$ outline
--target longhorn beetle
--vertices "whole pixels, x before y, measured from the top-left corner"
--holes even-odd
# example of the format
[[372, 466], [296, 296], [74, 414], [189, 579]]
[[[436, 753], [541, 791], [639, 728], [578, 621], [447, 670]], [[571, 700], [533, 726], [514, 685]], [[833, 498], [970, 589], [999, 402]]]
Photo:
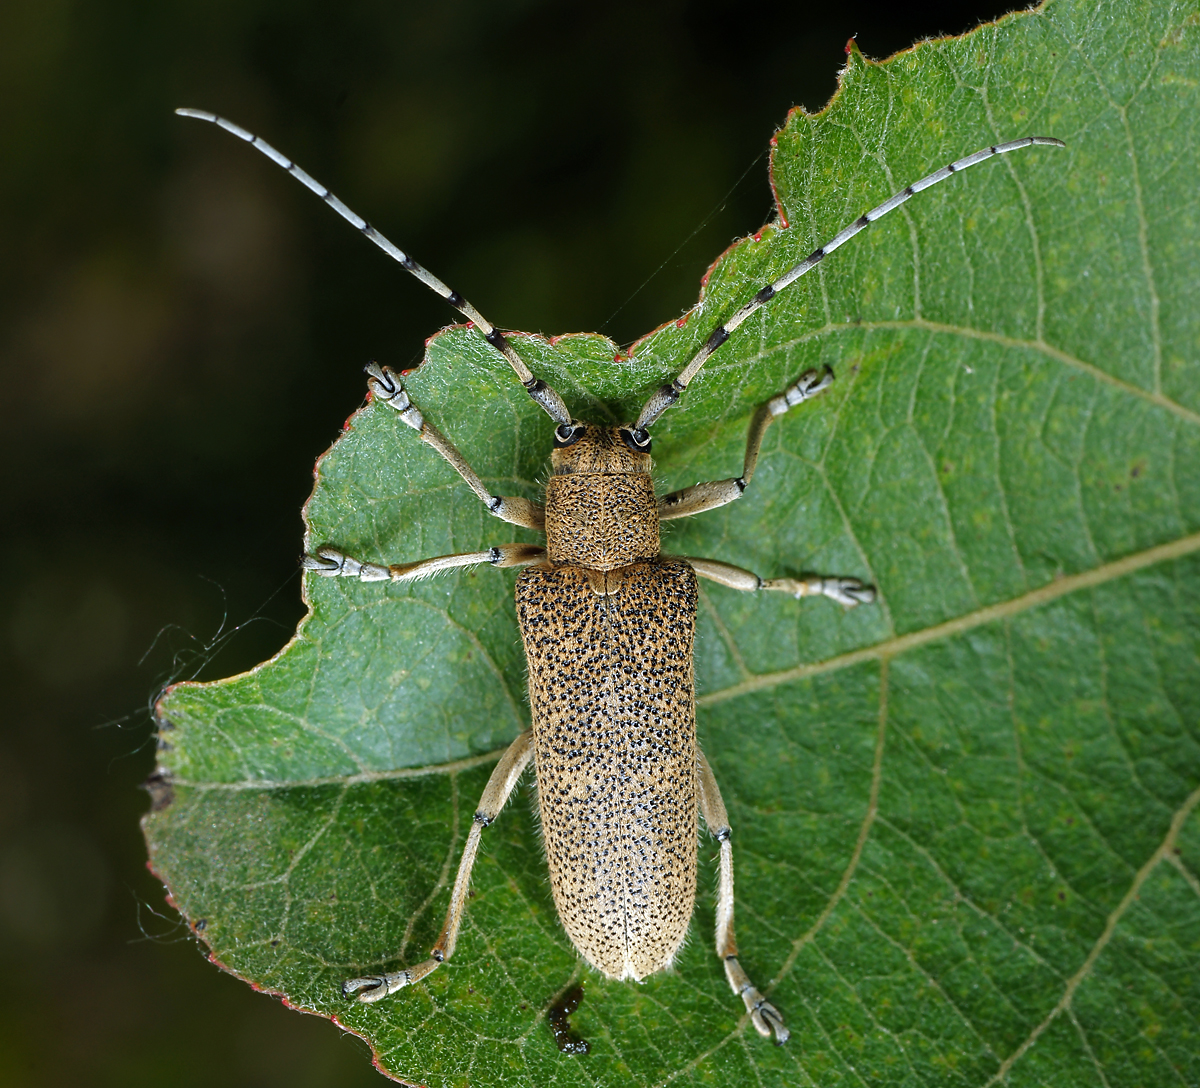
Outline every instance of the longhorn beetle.
[[464, 316], [507, 361], [529, 394], [555, 424], [545, 503], [491, 494], [457, 448], [422, 416], [391, 369], [369, 364], [369, 390], [454, 468], [494, 517], [545, 534], [545, 547], [517, 543], [386, 567], [361, 561], [327, 546], [302, 561], [309, 572], [366, 581], [408, 582], [446, 570], [488, 563], [496, 568], [525, 567], [516, 582], [517, 614], [527, 660], [532, 723], [502, 755], [481, 797], [462, 856], [444, 925], [429, 959], [411, 968], [346, 980], [343, 993], [371, 1003], [426, 977], [453, 954], [482, 830], [496, 819], [530, 761], [535, 767], [540, 815], [552, 891], [560, 919], [580, 955], [608, 978], [640, 980], [669, 966], [686, 936], [695, 901], [699, 813], [721, 846], [715, 944], [732, 991], [740, 995], [757, 1031], [782, 1045], [790, 1036], [779, 1011], [755, 987], [738, 961], [735, 939], [731, 829], [717, 783], [696, 739], [692, 651], [699, 576], [740, 591], [825, 596], [848, 607], [874, 600], [874, 590], [853, 577], [763, 578], [747, 570], [711, 559], [663, 555], [658, 522], [709, 511], [739, 498], [751, 481], [765, 431], [777, 416], [823, 392], [833, 381], [832, 369], [810, 370], [756, 411], [750, 423], [742, 473], [736, 478], [705, 482], [656, 498], [651, 472], [651, 427], [680, 397], [707, 361], [747, 318], [856, 234], [921, 191], [991, 157], [1036, 144], [1064, 147], [1057, 138], [1031, 136], [982, 149], [916, 181], [869, 211], [755, 295], [713, 331], [676, 378], [651, 395], [634, 423], [613, 427], [574, 419], [558, 392], [534, 375], [506, 336], [478, 311], [283, 155], [250, 132], [210, 112], [182, 108], [175, 112], [214, 123], [265, 153]]

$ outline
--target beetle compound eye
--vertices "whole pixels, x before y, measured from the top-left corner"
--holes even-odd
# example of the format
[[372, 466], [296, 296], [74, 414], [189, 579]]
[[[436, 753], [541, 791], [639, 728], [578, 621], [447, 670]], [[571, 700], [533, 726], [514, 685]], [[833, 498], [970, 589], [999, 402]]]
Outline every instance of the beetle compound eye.
[[652, 445], [652, 441], [647, 429], [628, 429], [622, 428], [620, 434], [626, 445], [633, 451], [639, 453], [650, 453]]
[[581, 439], [587, 428], [582, 424], [562, 424], [555, 428], [554, 435], [554, 448], [559, 449], [568, 447]]

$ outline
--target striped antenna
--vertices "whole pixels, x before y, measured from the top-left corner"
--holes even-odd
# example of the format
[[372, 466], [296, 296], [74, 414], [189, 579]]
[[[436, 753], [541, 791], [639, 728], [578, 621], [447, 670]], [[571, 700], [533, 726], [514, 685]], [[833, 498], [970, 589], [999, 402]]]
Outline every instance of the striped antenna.
[[709, 358], [748, 317], [818, 264], [825, 257], [869, 225], [901, 205], [915, 194], [936, 184], [963, 170], [996, 156], [1033, 145], [1065, 147], [1063, 141], [1050, 137], [1033, 136], [991, 146], [948, 164], [902, 190], [860, 217], [777, 279], [759, 290], [752, 299], [712, 333], [683, 370], [672, 382], [661, 387], [642, 409], [634, 430], [635, 438], [640, 441], [648, 440], [647, 429], [678, 399]]
[[276, 149], [255, 135], [226, 119], [210, 112], [187, 108], [175, 109], [178, 115], [204, 120], [218, 126], [254, 147], [287, 171], [404, 268], [472, 322], [486, 340], [504, 356], [533, 400], [560, 426], [570, 425], [571, 417], [560, 395], [544, 382], [534, 376], [507, 338], [466, 300], [390, 241], [328, 190]]

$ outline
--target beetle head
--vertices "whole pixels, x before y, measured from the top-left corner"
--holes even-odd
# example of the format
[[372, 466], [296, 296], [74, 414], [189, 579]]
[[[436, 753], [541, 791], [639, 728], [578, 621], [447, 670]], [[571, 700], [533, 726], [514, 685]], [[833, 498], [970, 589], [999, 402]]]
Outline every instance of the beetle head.
[[649, 474], [652, 466], [650, 437], [644, 431], [639, 435], [631, 425], [615, 427], [573, 421], [555, 428], [551, 463], [553, 475], [586, 474], [616, 475], [623, 474]]

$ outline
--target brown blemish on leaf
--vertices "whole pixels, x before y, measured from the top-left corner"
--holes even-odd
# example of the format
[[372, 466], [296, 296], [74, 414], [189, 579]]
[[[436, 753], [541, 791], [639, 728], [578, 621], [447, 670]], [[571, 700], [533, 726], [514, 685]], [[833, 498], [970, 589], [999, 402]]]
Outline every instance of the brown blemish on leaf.
[[166, 774], [160, 771], [153, 774], [144, 781], [142, 786], [151, 796], [151, 812], [160, 812], [171, 806], [175, 798], [172, 782]]

